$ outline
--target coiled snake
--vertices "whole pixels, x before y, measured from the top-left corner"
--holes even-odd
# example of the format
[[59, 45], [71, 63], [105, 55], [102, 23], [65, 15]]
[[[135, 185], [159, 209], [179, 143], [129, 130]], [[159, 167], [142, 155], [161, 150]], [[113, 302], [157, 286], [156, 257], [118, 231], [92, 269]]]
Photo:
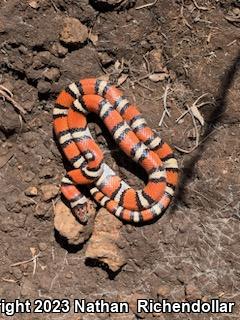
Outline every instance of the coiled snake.
[[[71, 84], [61, 92], [57, 98], [53, 112], [54, 124], [54, 130], [65, 155], [73, 167], [62, 180], [61, 191], [69, 202], [74, 213], [83, 224], [87, 222], [87, 199], [75, 186], [80, 184], [89, 185], [90, 193], [99, 204], [124, 221], [137, 223], [153, 220], [167, 208], [173, 195], [178, 179], [178, 165], [171, 148], [154, 132], [148, 127], [145, 120], [135, 106], [129, 103], [118, 89], [102, 80], [92, 79], [86, 79]], [[90, 112], [96, 113], [102, 120], [118, 145], [125, 153], [144, 168], [148, 175], [148, 182], [142, 190], [135, 190], [114, 173], [110, 167], [103, 162], [103, 153], [94, 140], [87, 126], [86, 115]]]

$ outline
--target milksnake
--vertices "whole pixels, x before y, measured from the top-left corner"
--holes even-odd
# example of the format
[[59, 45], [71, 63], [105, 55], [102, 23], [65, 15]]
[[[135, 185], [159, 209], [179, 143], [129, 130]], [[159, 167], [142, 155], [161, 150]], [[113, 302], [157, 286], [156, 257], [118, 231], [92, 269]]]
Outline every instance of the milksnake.
[[[162, 214], [169, 204], [173, 195], [178, 179], [178, 165], [171, 148], [153, 131], [148, 127], [145, 120], [135, 106], [129, 103], [120, 90], [102, 80], [94, 79], [84, 79], [78, 82], [70, 84], [66, 89], [61, 92], [57, 98], [53, 112], [53, 125], [56, 136], [65, 155], [73, 167], [61, 181], [61, 191], [70, 204], [73, 212], [83, 224], [87, 222], [87, 198], [78, 191], [77, 185], [89, 185], [89, 190], [95, 201], [119, 218], [127, 222], [139, 223], [153, 220]], [[92, 112], [100, 117], [119, 147], [130, 157], [144, 168], [148, 175], [148, 182], [142, 190], [135, 190], [120, 178], [103, 160], [103, 153], [94, 140], [87, 125], [86, 115]]]

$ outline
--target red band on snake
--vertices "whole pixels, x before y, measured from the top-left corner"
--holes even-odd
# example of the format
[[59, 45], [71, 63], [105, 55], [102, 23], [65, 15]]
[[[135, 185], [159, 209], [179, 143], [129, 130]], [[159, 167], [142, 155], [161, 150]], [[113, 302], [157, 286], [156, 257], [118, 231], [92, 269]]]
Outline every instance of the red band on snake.
[[[62, 180], [61, 190], [63, 194], [70, 203], [72, 210], [82, 223], [87, 222], [87, 198], [81, 194], [76, 185], [89, 185], [90, 192], [95, 200], [113, 214], [124, 221], [137, 223], [153, 220], [160, 216], [168, 206], [171, 200], [178, 181], [178, 166], [172, 150], [159, 136], [148, 127], [137, 107], [129, 103], [120, 90], [104, 81], [95, 79], [86, 79], [70, 84], [57, 98], [53, 112], [54, 128], [58, 140], [65, 155], [73, 167]], [[103, 160], [103, 153], [94, 140], [88, 128], [86, 116], [91, 111], [99, 116], [120, 148], [131, 158], [142, 166], [148, 175], [148, 182], [144, 188], [139, 191], [132, 188], [118, 176], [114, 172]]]

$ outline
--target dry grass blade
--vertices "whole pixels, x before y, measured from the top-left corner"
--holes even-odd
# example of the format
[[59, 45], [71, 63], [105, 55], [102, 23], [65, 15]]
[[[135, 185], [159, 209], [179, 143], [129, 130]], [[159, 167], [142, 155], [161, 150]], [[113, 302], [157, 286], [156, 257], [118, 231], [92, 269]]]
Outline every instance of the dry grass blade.
[[223, 128], [221, 127], [219, 128], [218, 128], [214, 130], [198, 143], [198, 145], [196, 145], [192, 148], [189, 150], [184, 149], [184, 148], [179, 147], [175, 145], [174, 146], [175, 149], [183, 153], [189, 154], [190, 153], [197, 149], [200, 145], [208, 139], [212, 134], [221, 129]]
[[207, 11], [210, 9], [208, 8], [203, 6], [199, 6], [197, 2], [195, 1], [197, 0], [192, 0], [193, 2], [193, 3], [198, 10]]
[[234, 17], [236, 16], [226, 15], [225, 18], [227, 21], [232, 22], [240, 23], [240, 16], [238, 16]]
[[177, 123], [191, 111], [192, 111], [195, 117], [196, 114], [196, 117], [202, 125], [203, 118], [199, 111], [198, 112], [197, 114], [196, 109], [198, 109], [203, 106], [211, 103], [210, 101], [202, 102], [203, 103], [198, 103], [202, 98], [208, 95], [208, 93], [205, 93], [196, 99], [191, 107], [189, 108], [178, 117], [175, 122]]
[[158, 125], [161, 126], [164, 120], [166, 114], [167, 114], [169, 118], [170, 116], [170, 114], [167, 108], [167, 98], [168, 92], [170, 88], [170, 87], [171, 86], [167, 85], [164, 92], [163, 97], [162, 95], [163, 100], [164, 110], [161, 118]]
[[196, 144], [195, 147], [198, 147], [199, 143], [199, 134], [196, 121], [195, 118], [195, 116], [191, 109], [189, 107], [189, 112], [192, 118], [193, 123], [195, 131], [196, 140]]
[[5, 277], [1, 278], [2, 280], [2, 281], [10, 283], [17, 283], [17, 281], [13, 279], [3, 278]]
[[1, 85], [0, 86], [0, 95], [4, 97], [3, 98], [10, 102], [13, 106], [16, 109], [20, 112], [24, 114], [26, 114], [26, 112], [13, 98], [12, 99], [13, 95], [8, 89]]
[[194, 118], [195, 118], [199, 121], [202, 126], [204, 125], [204, 119], [200, 112], [199, 111], [197, 106], [195, 105], [194, 105], [190, 108], [190, 112], [193, 114]]
[[34, 256], [30, 259], [15, 263], [10, 265], [12, 267], [19, 266], [25, 264], [26, 264], [35, 260], [40, 256], [40, 253]]
[[127, 79], [128, 78], [128, 74], [123, 74], [118, 78], [117, 83], [117, 87], [122, 85]]
[[0, 158], [0, 168], [4, 167], [8, 162], [14, 155], [12, 152], [7, 153], [9, 154], [1, 155]]
[[137, 10], [138, 10], [149, 7], [154, 6], [157, 2], [159, 0], [155, 0], [154, 2], [143, 5], [135, 8]]

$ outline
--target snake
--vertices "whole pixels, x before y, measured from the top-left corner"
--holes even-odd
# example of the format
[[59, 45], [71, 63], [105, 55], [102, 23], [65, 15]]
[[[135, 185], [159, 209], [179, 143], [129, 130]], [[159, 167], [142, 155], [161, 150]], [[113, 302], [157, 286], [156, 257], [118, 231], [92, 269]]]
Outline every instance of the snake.
[[[85, 185], [96, 202], [124, 222], [133, 223], [144, 223], [157, 219], [166, 210], [170, 203], [178, 183], [179, 171], [177, 161], [170, 146], [162, 140], [160, 136], [147, 125], [146, 121], [135, 105], [130, 103], [120, 90], [104, 80], [92, 78], [88, 78], [72, 83], [60, 92], [56, 99], [53, 111], [53, 126], [56, 138], [65, 156], [71, 165], [70, 169], [61, 181], [61, 192], [69, 203], [73, 213], [83, 225], [88, 222], [88, 207], [89, 199], [79, 189], [78, 185]], [[104, 155], [98, 144], [94, 140], [88, 126], [87, 117], [88, 113], [95, 113], [102, 121], [120, 149], [130, 158], [144, 169], [148, 177], [146, 184], [142, 189], [136, 190], [114, 172], [104, 161]]]

